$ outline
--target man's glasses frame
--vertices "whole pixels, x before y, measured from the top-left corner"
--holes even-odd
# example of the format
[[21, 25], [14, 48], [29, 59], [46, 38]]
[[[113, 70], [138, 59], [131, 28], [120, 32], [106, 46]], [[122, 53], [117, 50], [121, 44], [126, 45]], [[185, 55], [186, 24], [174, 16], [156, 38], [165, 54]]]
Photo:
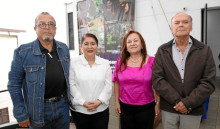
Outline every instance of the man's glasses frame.
[[49, 27], [47, 28], [52, 28], [56, 27], [56, 24], [52, 22], [50, 22], [47, 24], [43, 22], [41, 22], [35, 26], [42, 28], [40, 29], [45, 29], [46, 27], [47, 26]]

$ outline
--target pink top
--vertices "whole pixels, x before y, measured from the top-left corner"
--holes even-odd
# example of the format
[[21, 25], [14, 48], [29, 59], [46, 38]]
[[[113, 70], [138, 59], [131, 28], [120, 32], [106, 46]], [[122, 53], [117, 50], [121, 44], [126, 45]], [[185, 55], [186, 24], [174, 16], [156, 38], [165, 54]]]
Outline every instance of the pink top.
[[[114, 71], [112, 76], [113, 80], [113, 82], [117, 81], [119, 83], [120, 87], [120, 92], [119, 99], [124, 103], [134, 105], [142, 105], [150, 103], [154, 101], [154, 95], [152, 87], [152, 70], [154, 62], [154, 57], [149, 57], [148, 60], [147, 64], [143, 65], [141, 69], [139, 68], [141, 67], [131, 67], [127, 66], [127, 68], [122, 72], [118, 71], [117, 73], [116, 71], [119, 67], [120, 58], [118, 58], [115, 67], [115, 71]], [[122, 65], [122, 69], [123, 71], [123, 67]]]

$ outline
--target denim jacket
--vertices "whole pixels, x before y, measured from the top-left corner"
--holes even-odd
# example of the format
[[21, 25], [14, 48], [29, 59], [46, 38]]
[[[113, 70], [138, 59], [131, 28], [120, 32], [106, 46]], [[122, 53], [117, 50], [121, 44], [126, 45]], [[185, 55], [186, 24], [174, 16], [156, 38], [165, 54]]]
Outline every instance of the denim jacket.
[[[19, 122], [26, 120], [28, 118], [30, 118], [32, 124], [40, 127], [44, 125], [44, 99], [45, 85], [46, 63], [46, 55], [41, 53], [39, 45], [40, 42], [37, 38], [36, 40], [27, 44], [22, 45], [15, 50], [10, 72], [9, 73], [8, 91], [10, 93], [14, 108], [13, 109], [14, 116], [17, 120]], [[69, 90], [69, 65], [70, 57], [68, 48], [65, 44], [58, 41], [54, 40], [54, 44], [55, 42], [57, 47], [57, 52], [62, 65], [66, 81], [68, 92]]]

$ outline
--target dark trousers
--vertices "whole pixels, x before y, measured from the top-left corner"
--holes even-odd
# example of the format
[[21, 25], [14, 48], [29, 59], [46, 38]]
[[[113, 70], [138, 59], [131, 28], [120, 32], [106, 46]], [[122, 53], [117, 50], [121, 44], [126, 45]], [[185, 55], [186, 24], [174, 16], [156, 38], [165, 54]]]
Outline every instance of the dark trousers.
[[89, 115], [80, 113], [79, 112], [71, 111], [71, 114], [73, 118], [74, 123], [75, 121], [76, 129], [108, 129], [109, 117], [109, 108], [107, 108], [107, 109], [101, 112], [97, 112], [99, 113]]
[[121, 129], [153, 129], [154, 120], [155, 114], [155, 104], [154, 102], [144, 105], [131, 105], [120, 102], [121, 111], [120, 118], [121, 125]]

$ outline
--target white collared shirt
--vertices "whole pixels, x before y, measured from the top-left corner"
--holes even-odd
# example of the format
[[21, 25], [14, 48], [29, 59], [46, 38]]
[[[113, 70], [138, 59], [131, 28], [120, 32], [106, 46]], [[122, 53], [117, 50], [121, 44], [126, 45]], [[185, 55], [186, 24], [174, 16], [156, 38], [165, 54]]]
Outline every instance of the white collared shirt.
[[[108, 60], [95, 56], [95, 62], [92, 67], [90, 67], [87, 61], [84, 56], [85, 55], [80, 55], [79, 57], [71, 58], [70, 63], [69, 82], [70, 80], [70, 92], [71, 96], [70, 96], [73, 106], [76, 110], [75, 111], [86, 114], [92, 114], [103, 111], [108, 108], [109, 101], [112, 94], [112, 74], [109, 62]], [[98, 98], [102, 103], [97, 109], [97, 110], [92, 112], [88, 112], [86, 108], [83, 105], [85, 101], [93, 101], [97, 100]]]

